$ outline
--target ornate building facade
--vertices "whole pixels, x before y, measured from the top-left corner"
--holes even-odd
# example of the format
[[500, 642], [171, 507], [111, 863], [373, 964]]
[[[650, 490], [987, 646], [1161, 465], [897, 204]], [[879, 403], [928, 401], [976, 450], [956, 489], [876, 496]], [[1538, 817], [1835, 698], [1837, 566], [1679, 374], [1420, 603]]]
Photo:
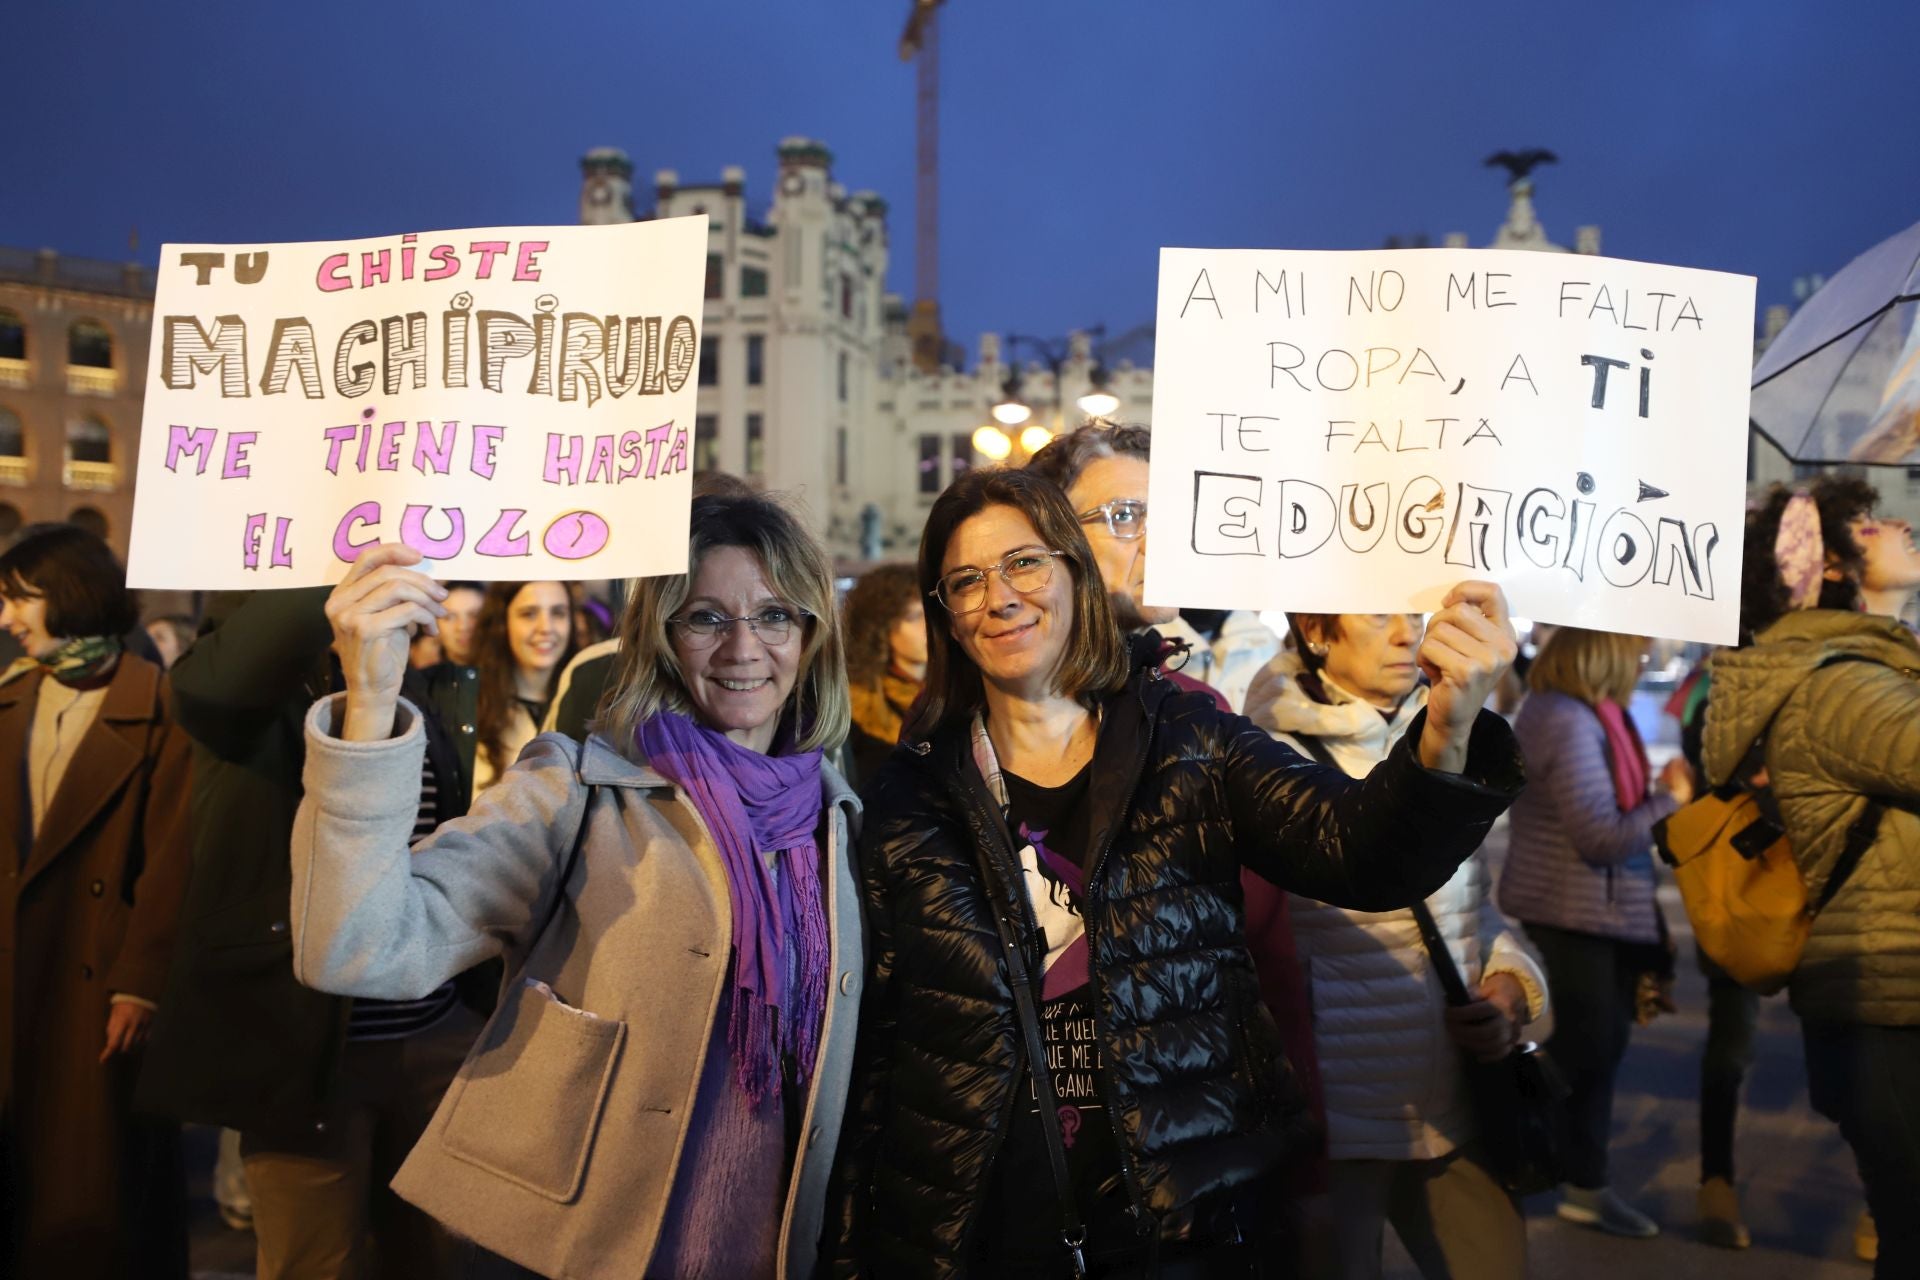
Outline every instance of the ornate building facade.
[[153, 271], [142, 266], [63, 257], [53, 251], [0, 248], [0, 545], [27, 523], [67, 519], [101, 533], [124, 556], [130, 521], [154, 289]]

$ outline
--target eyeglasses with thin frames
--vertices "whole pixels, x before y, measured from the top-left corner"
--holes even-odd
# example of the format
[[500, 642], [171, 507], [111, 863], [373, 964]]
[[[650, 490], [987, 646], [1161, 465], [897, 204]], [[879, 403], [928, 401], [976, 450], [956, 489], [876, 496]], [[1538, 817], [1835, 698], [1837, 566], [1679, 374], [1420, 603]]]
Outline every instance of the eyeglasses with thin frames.
[[1076, 518], [1084, 525], [1104, 521], [1111, 535], [1118, 540], [1136, 540], [1144, 536], [1147, 514], [1147, 504], [1144, 500], [1127, 498], [1103, 503], [1078, 514]]
[[932, 594], [952, 614], [961, 615], [977, 611], [985, 607], [988, 595], [988, 575], [996, 572], [1010, 588], [1024, 595], [1042, 589], [1050, 582], [1055, 560], [1067, 553], [1036, 547], [1014, 549], [994, 565], [985, 567], [963, 566], [943, 575]]
[[689, 648], [704, 649], [712, 646], [738, 623], [745, 623], [750, 631], [767, 645], [776, 647], [787, 643], [795, 626], [812, 620], [816, 616], [805, 610], [785, 605], [768, 605], [751, 614], [731, 618], [710, 609], [696, 609], [683, 616], [668, 619], [668, 625], [681, 630]]

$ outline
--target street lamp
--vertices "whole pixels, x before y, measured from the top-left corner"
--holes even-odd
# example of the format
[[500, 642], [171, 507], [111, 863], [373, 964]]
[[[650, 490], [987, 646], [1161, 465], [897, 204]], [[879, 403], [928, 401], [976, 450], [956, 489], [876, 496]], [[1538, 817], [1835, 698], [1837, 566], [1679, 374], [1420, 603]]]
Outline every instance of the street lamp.
[[1121, 401], [1109, 388], [1110, 375], [1102, 364], [1096, 363], [1089, 375], [1089, 390], [1077, 399], [1077, 405], [1089, 418], [1108, 418], [1117, 411]]
[[1032, 409], [1023, 401], [1020, 392], [1020, 379], [1017, 373], [1011, 372], [1003, 384], [1001, 399], [992, 406], [991, 412], [996, 421], [1008, 427], [1017, 426], [1031, 418]]

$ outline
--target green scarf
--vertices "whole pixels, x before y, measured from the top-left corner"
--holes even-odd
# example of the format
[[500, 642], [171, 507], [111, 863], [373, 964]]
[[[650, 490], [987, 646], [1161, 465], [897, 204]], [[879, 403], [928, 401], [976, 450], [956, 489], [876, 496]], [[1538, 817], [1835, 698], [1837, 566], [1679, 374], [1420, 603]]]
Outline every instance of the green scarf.
[[67, 687], [99, 687], [111, 673], [123, 651], [123, 641], [118, 636], [82, 636], [69, 639], [43, 657], [23, 657], [15, 661], [0, 678], [1, 685], [39, 668], [43, 668], [52, 679]]

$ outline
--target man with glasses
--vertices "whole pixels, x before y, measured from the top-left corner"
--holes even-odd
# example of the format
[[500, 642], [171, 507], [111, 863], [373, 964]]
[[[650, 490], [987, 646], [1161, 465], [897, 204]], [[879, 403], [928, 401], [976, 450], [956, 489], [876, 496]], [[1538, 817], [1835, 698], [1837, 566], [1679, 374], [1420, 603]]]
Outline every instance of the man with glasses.
[[1028, 465], [1064, 490], [1085, 528], [1121, 631], [1134, 634], [1151, 628], [1167, 639], [1190, 646], [1184, 665], [1174, 660], [1178, 673], [1216, 693], [1226, 709], [1241, 713], [1253, 678], [1279, 650], [1279, 639], [1251, 611], [1182, 611], [1144, 604], [1147, 520], [1147, 488], [1150, 435], [1148, 427], [1095, 420], [1052, 441]]

